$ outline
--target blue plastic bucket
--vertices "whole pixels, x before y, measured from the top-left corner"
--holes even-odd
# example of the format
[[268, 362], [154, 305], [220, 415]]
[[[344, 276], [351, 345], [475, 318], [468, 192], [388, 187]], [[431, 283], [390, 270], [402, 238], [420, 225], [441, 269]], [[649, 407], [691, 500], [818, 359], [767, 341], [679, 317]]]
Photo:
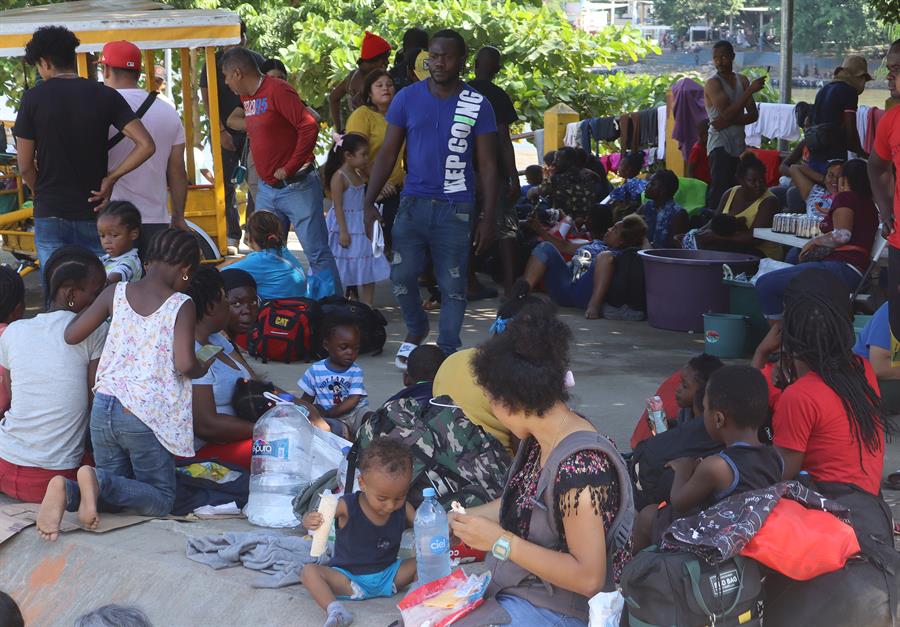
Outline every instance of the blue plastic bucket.
[[704, 327], [705, 353], [711, 355], [722, 358], [738, 358], [744, 355], [749, 325], [749, 317], [744, 315], [717, 313], [703, 313]]

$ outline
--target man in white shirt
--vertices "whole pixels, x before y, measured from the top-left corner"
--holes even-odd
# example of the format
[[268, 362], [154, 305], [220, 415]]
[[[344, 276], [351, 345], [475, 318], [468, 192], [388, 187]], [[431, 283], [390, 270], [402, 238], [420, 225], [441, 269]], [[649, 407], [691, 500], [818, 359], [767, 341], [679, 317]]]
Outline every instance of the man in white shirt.
[[[133, 203], [141, 213], [142, 223], [139, 250], [142, 256], [154, 234], [170, 226], [187, 229], [184, 213], [187, 191], [187, 178], [184, 160], [185, 134], [181, 119], [173, 104], [158, 95], [140, 119], [156, 143], [155, 153], [139, 167], [120, 179], [113, 191], [112, 200], [125, 200]], [[138, 85], [141, 72], [141, 50], [129, 41], [115, 41], [105, 44], [100, 62], [103, 66], [104, 83], [118, 91], [136, 113], [151, 95]], [[131, 150], [132, 145], [129, 139], [124, 138], [109, 149], [109, 168], [114, 168]], [[116, 129], [110, 128], [111, 141], [116, 135]], [[171, 194], [171, 218], [168, 209], [168, 198]]]

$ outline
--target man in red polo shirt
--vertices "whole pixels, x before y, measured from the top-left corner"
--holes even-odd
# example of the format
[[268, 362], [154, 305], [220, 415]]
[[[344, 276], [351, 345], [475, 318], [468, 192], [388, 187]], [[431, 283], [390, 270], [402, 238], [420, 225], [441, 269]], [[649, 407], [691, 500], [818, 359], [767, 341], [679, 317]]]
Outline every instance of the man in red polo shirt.
[[328, 269], [334, 282], [336, 295], [342, 293], [337, 267], [328, 242], [328, 236], [323, 210], [323, 194], [313, 154], [318, 133], [318, 124], [295, 90], [285, 81], [261, 74], [252, 53], [238, 46], [229, 50], [222, 56], [221, 65], [227, 86], [241, 98], [245, 113], [245, 124], [256, 169], [260, 179], [255, 205], [257, 210], [269, 210], [292, 224], [308, 259], [312, 275]]
[[[892, 339], [892, 364], [897, 367], [897, 349], [900, 336], [900, 234], [896, 227], [895, 221], [900, 212], [900, 180], [892, 169], [900, 170], [900, 106], [895, 106], [886, 113], [877, 127], [874, 143], [868, 163], [869, 176], [874, 198], [880, 213], [884, 232], [889, 244], [888, 290], [889, 300], [889, 316]], [[892, 74], [895, 83], [890, 86], [892, 92], [900, 91], [900, 74]], [[894, 50], [900, 44], [899, 40], [890, 49]]]

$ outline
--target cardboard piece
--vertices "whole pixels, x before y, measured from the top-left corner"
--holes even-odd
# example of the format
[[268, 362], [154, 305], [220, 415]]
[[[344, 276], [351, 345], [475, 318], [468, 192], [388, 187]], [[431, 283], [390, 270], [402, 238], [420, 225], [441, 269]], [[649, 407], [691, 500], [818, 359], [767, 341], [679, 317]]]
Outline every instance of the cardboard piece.
[[[0, 545], [4, 542], [29, 526], [35, 524], [39, 508], [39, 504], [27, 503], [12, 503], [0, 506]], [[66, 512], [60, 524], [60, 532], [64, 533], [80, 529], [97, 533], [101, 533], [141, 523], [154, 518], [152, 517], [115, 513], [101, 513], [101, 522], [97, 529], [86, 529], [79, 523], [76, 512]]]

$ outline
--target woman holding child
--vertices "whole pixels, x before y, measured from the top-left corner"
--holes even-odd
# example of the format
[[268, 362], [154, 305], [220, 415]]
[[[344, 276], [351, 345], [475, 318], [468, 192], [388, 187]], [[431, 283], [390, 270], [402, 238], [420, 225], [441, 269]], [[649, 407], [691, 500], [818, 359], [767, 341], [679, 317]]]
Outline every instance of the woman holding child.
[[780, 319], [783, 308], [783, 294], [789, 282], [799, 274], [811, 268], [826, 270], [851, 290], [856, 288], [867, 268], [870, 254], [879, 226], [879, 218], [873, 199], [865, 161], [857, 158], [845, 163], [838, 179], [838, 193], [833, 199], [832, 204], [821, 223], [822, 235], [810, 240], [800, 252], [798, 265], [768, 273], [757, 279], [756, 288], [764, 315], [771, 320]]
[[753, 236], [753, 228], [771, 228], [774, 215], [778, 210], [778, 199], [767, 189], [765, 165], [750, 152], [741, 157], [736, 173], [736, 178], [739, 184], [724, 193], [712, 221], [695, 233], [696, 248], [724, 251], [762, 253], [768, 258], [782, 259], [781, 246], [775, 243], [756, 240]]
[[617, 469], [623, 462], [611, 443], [583, 417], [569, 409], [566, 381], [569, 366], [571, 333], [567, 325], [557, 319], [548, 303], [523, 308], [503, 333], [494, 336], [478, 350], [472, 364], [478, 383], [486, 389], [494, 413], [522, 442], [502, 499], [469, 510], [467, 514], [450, 514], [452, 532], [471, 547], [489, 552], [486, 563], [493, 573], [486, 604], [460, 621], [460, 625], [510, 624], [517, 625], [588, 625], [588, 598], [611, 585], [630, 554], [630, 543], [617, 541], [629, 535], [633, 514], [630, 482], [621, 485]]

